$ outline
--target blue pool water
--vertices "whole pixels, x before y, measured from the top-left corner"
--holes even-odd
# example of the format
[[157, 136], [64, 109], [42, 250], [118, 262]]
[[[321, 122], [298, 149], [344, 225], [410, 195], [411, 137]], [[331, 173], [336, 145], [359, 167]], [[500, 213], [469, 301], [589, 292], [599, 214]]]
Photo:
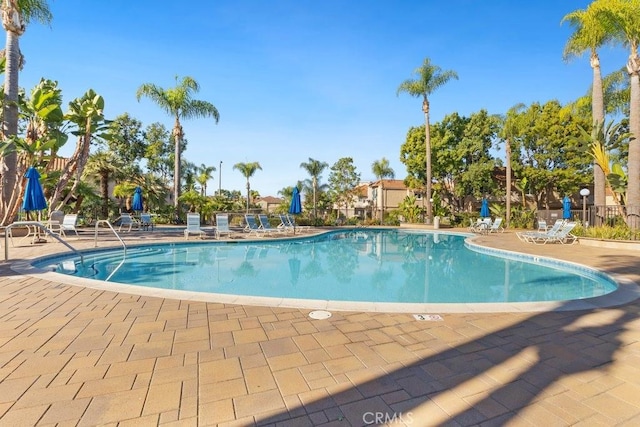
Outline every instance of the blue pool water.
[[149, 287], [227, 294], [325, 300], [412, 303], [463, 303], [557, 301], [581, 299], [604, 295], [615, 290], [617, 286], [608, 276], [586, 268], [517, 255], [506, 257], [491, 252], [483, 253], [469, 249], [465, 244], [465, 235], [404, 230], [361, 229], [335, 232], [306, 238], [267, 240], [255, 242], [226, 242], [176, 243], [129, 248], [124, 258], [122, 248], [84, 254], [84, 263], [77, 257], [61, 257], [44, 261], [38, 266], [81, 277]]

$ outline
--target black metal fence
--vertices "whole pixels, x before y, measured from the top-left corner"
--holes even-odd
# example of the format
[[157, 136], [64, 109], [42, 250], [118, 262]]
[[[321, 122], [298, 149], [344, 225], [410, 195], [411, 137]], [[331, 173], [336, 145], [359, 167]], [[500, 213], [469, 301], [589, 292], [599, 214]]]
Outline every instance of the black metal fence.
[[[627, 206], [609, 205], [593, 206], [588, 206], [584, 209], [571, 209], [569, 220], [578, 221], [589, 226], [601, 226], [606, 225], [613, 226], [626, 224], [628, 217], [632, 217], [640, 224], [640, 206]], [[555, 220], [563, 218], [563, 210], [560, 209], [556, 210], [539, 210], [537, 215], [539, 219], [544, 219], [548, 222], [552, 224]]]

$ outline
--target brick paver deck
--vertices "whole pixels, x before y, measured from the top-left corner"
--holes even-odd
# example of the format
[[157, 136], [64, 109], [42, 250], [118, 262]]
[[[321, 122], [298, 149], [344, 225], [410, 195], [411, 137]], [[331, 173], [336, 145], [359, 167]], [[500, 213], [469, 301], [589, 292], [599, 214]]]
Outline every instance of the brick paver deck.
[[[411, 314], [336, 312], [328, 320], [311, 320], [308, 310], [222, 304], [142, 296], [78, 287], [14, 272], [8, 262], [0, 264], [0, 426], [228, 426], [272, 425], [277, 426], [351, 426], [392, 424], [413, 426], [450, 425], [590, 425], [640, 425], [640, 326], [638, 302], [594, 310], [527, 313], [445, 313], [441, 322], [416, 321]], [[578, 262], [640, 282], [640, 251], [557, 245], [539, 246], [520, 242], [512, 232], [475, 238], [480, 244]], [[58, 243], [9, 248], [12, 260], [66, 250]], [[161, 232], [130, 234], [128, 239], [167, 239]], [[75, 246], [92, 247], [92, 238], [68, 239]]]

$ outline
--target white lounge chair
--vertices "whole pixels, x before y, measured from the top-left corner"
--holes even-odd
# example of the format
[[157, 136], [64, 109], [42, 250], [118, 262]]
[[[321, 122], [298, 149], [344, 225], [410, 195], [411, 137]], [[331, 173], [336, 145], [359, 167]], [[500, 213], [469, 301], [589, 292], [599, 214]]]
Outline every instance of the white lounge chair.
[[547, 224], [546, 220], [540, 219], [538, 219], [537, 224], [538, 226], [537, 231], [540, 232], [547, 232], [548, 230]]
[[200, 213], [187, 213], [187, 221], [186, 228], [184, 232], [185, 239], [188, 240], [190, 234], [197, 234], [200, 238], [204, 238], [206, 234], [200, 227]]
[[286, 216], [288, 220], [291, 227], [293, 227], [294, 230], [308, 230], [311, 228], [308, 226], [301, 226], [297, 224], [296, 224], [294, 215], [289, 214], [284, 215]]
[[478, 218], [475, 223], [471, 220], [469, 228], [470, 231], [477, 233], [487, 233], [491, 227], [492, 226], [492, 222], [490, 218]]
[[294, 227], [287, 216], [283, 214], [280, 214], [279, 216], [281, 223], [276, 227], [286, 233], [287, 232], [294, 232]]
[[154, 224], [150, 213], [141, 213], [140, 216], [140, 228], [144, 230], [149, 230], [149, 228], [152, 232], [154, 228]]
[[262, 235], [264, 235], [265, 231], [261, 228], [260, 227], [256, 221], [254, 215], [249, 214], [245, 214], [245, 219], [246, 225], [244, 229], [244, 231], [249, 233], [249, 235], [254, 234], [257, 236]]
[[552, 227], [552, 228], [545, 232], [535, 231], [525, 231], [516, 233], [516, 235], [520, 240], [525, 242], [532, 243], [539, 239], [544, 240], [549, 238], [557, 234], [560, 229], [564, 226], [565, 222], [564, 220], [557, 220]]
[[65, 214], [62, 222], [60, 226], [60, 231], [61, 235], [66, 236], [66, 231], [73, 231], [78, 236], [78, 232], [76, 228], [78, 218], [78, 214]]
[[504, 226], [503, 228], [501, 224], [502, 224], [503, 218], [499, 217], [494, 220], [494, 222], [488, 227], [487, 232], [489, 233], [493, 233], [504, 232]]
[[140, 227], [140, 223], [129, 214], [127, 213], [122, 213], [120, 217], [115, 221], [119, 222], [119, 226], [118, 231], [122, 231], [123, 227], [128, 227], [127, 232], [129, 232], [134, 228], [138, 229]]
[[61, 227], [65, 216], [63, 211], [59, 210], [55, 210], [51, 212], [47, 225], [47, 226], [52, 234], [63, 235], [63, 231]]
[[258, 217], [259, 223], [259, 228], [265, 232], [267, 233], [278, 232], [283, 232], [283, 230], [276, 228], [271, 226], [268, 216], [264, 214], [259, 214]]
[[552, 235], [544, 236], [542, 235], [533, 240], [533, 243], [539, 244], [554, 243], [569, 244], [573, 244], [577, 242], [577, 237], [571, 234], [571, 232], [577, 224], [576, 222], [566, 222], [558, 231], [558, 232]]
[[225, 235], [231, 236], [233, 233], [229, 226], [229, 219], [228, 214], [216, 214], [215, 238], [219, 240], [221, 236], [227, 234]]

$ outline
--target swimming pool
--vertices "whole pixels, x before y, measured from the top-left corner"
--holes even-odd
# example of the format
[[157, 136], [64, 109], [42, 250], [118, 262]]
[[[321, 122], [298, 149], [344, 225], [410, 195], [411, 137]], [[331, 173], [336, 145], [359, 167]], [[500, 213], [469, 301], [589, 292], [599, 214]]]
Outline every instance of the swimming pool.
[[239, 295], [304, 300], [415, 304], [432, 303], [503, 303], [580, 300], [605, 295], [616, 290], [617, 286], [610, 277], [588, 268], [536, 257], [473, 249], [464, 241], [469, 235], [397, 229], [360, 229], [333, 232], [306, 238], [264, 240], [249, 242], [191, 242], [150, 245], [129, 248], [124, 258], [122, 248], [85, 253], [83, 265], [75, 256], [49, 258], [35, 265], [72, 276], [147, 287], [228, 295]]

